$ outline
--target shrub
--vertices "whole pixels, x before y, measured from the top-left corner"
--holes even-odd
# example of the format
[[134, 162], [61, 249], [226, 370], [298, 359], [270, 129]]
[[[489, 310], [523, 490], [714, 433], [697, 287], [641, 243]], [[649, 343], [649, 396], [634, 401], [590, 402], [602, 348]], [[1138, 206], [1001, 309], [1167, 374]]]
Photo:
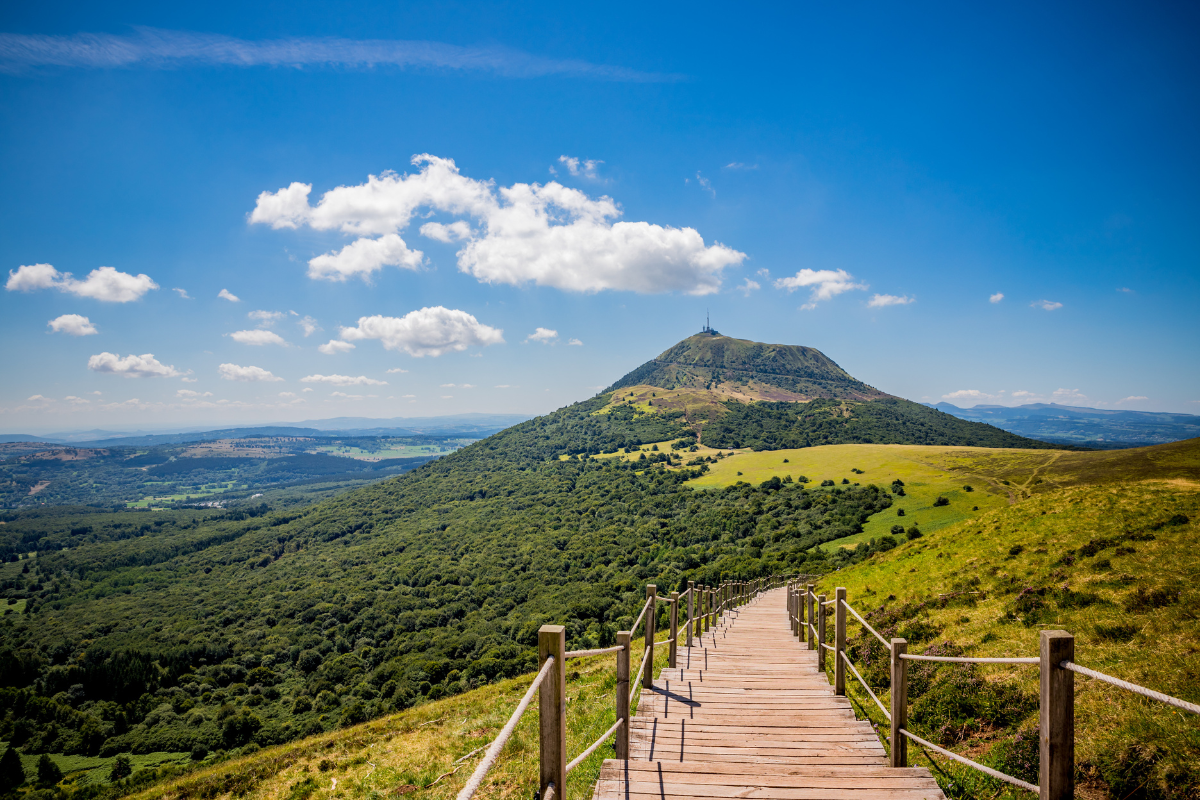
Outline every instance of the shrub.
[[785, 458], [783, 459], [783, 463], [789, 463], [789, 459]]
[[820, 487], [831, 487], [835, 485], [834, 481], [831, 479], [826, 479], [821, 482]]
[[970, 485], [964, 485], [962, 489], [966, 492], [973, 492], [974, 490], [972, 486]]
[[949, 500], [943, 496], [938, 496], [933, 504], [934, 507], [949, 506]]
[[202, 744], [196, 744], [191, 751], [190, 756], [193, 761], [202, 761], [208, 756], [208, 749]]
[[306, 713], [312, 710], [312, 702], [306, 697], [300, 697], [295, 700], [292, 710], [292, 713], [297, 715]]
[[910, 541], [923, 537], [922, 533], [916, 525], [913, 525], [905, 531], [906, 538]]
[[905, 516], [905, 510], [902, 508], [898, 508], [897, 512], [897, 516], [901, 516], [899, 517]]
[[1031, 729], [1019, 731], [1014, 739], [1000, 742], [992, 751], [993, 766], [1000, 771], [1030, 783], [1037, 784], [1039, 777], [1040, 753], [1039, 738], [1041, 729], [1036, 726]]
[[890, 533], [894, 535], [903, 535], [905, 531], [904, 527], [901, 525], [892, 525], [890, 531]]
[[111, 767], [109, 774], [109, 780], [114, 783], [132, 775], [132, 765], [129, 757], [125, 755], [118, 755], [115, 759]]
[[40, 786], [47, 787], [53, 786], [63, 779], [63, 775], [62, 771], [59, 767], [47, 754], [43, 754], [37, 762], [37, 782]]
[[1139, 586], [1125, 601], [1125, 610], [1134, 613], [1141, 613], [1170, 605], [1178, 601], [1180, 592], [1163, 588], [1158, 588], [1148, 591], [1143, 587]]
[[849, 479], [845, 478], [842, 479], [842, 484], [845, 485], [849, 485], [850, 483]]

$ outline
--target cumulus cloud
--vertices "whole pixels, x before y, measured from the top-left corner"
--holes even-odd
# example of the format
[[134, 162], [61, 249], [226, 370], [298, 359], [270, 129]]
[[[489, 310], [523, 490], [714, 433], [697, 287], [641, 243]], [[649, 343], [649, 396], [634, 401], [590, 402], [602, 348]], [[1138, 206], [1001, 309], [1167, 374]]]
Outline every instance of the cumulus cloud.
[[577, 338], [572, 338], [567, 341], [568, 346], [583, 346], [583, 342]]
[[530, 283], [578, 292], [624, 290], [645, 293], [678, 292], [701, 295], [718, 291], [723, 269], [741, 264], [747, 255], [717, 243], [707, 245], [696, 229], [666, 227], [646, 222], [620, 222], [621, 208], [608, 196], [594, 198], [553, 181], [545, 185], [520, 183], [498, 188], [490, 181], [477, 181], [461, 174], [453, 160], [422, 154], [411, 159], [420, 172], [402, 176], [388, 171], [357, 186], [341, 186], [324, 193], [316, 206], [310, 204], [311, 184], [294, 183], [276, 192], [261, 192], [248, 221], [280, 228], [307, 226], [317, 230], [336, 230], [359, 238], [338, 252], [321, 255], [309, 261], [310, 277], [337, 280], [369, 276], [386, 265], [414, 269], [421, 264], [421, 252], [409, 249], [399, 235], [421, 209], [477, 220], [477, 229], [460, 219], [451, 224], [425, 223], [420, 232], [431, 238], [464, 242], [457, 255], [459, 269], [482, 282], [521, 285]]
[[242, 366], [230, 363], [225, 363], [218, 366], [218, 372], [221, 379], [230, 381], [253, 382], [279, 382], [285, 379], [276, 376], [267, 370], [256, 366]]
[[260, 327], [268, 327], [273, 325], [284, 319], [287, 315], [283, 312], [271, 311], [258, 310], [247, 313], [248, 318], [256, 321]]
[[1117, 405], [1132, 402], [1136, 402], [1147, 401], [1150, 399], [1146, 396], [1130, 396], [1117, 401]]
[[993, 294], [989, 297], [989, 302], [993, 304], [997, 304], [1001, 302], [1006, 296], [1002, 293], [998, 292]]
[[213, 392], [205, 392], [201, 393], [193, 390], [184, 389], [176, 390], [176, 396], [185, 399], [191, 399], [209, 397], [213, 396]]
[[874, 294], [867, 303], [868, 307], [877, 308], [898, 305], [904, 305], [913, 303], [916, 299], [906, 296], [898, 296], [886, 294]]
[[79, 296], [109, 302], [125, 303], [140, 299], [144, 294], [160, 287], [146, 274], [133, 275], [119, 271], [112, 267], [104, 266], [90, 272], [84, 280], [77, 280], [69, 273], [60, 272], [50, 264], [21, 265], [16, 271], [10, 271], [5, 290], [22, 292], [51, 288]]
[[350, 399], [363, 399], [363, 395], [354, 395], [336, 391], [331, 393], [331, 397], [338, 397]]
[[408, 370], [401, 368], [393, 368], [386, 370], [387, 374], [407, 373]]
[[324, 344], [317, 347], [318, 352], [328, 355], [333, 355], [338, 353], [345, 352], [355, 349], [355, 345], [349, 342], [334, 339]]
[[449, 224], [444, 224], [433, 222], [422, 225], [419, 231], [425, 237], [446, 243], [465, 239], [471, 237], [472, 231], [469, 223], [460, 220]]
[[287, 345], [286, 341], [276, 333], [272, 331], [260, 329], [238, 331], [228, 334], [233, 340], [243, 344], [256, 346], [271, 345]]
[[90, 404], [91, 401], [77, 396], [65, 396], [64, 401], [69, 403], [73, 405], [79, 405]]
[[749, 278], [744, 278], [744, 282], [742, 286], [737, 287], [738, 290], [742, 292], [747, 297], [754, 291], [761, 289], [761, 284]]
[[306, 338], [314, 333], [322, 330], [313, 317], [309, 316], [305, 316], [296, 322], [301, 327], [303, 334]]
[[376, 239], [359, 239], [345, 246], [338, 252], [321, 255], [310, 260], [308, 274], [310, 278], [343, 282], [354, 276], [368, 279], [372, 273], [388, 265], [415, 270], [422, 264], [423, 252], [416, 250], [410, 250], [398, 234], [388, 234]]
[[113, 353], [103, 352], [89, 358], [87, 368], [95, 372], [119, 375], [128, 378], [177, 377], [183, 374], [173, 367], [160, 363], [152, 354], [130, 355], [123, 358]]
[[304, 66], [330, 66], [364, 70], [378, 67], [483, 73], [516, 79], [556, 76], [623, 82], [655, 82], [679, 80], [683, 76], [648, 72], [578, 60], [542, 57], [504, 46], [465, 46], [425, 40], [351, 39], [336, 37], [291, 37], [253, 41], [217, 34], [135, 27], [133, 34], [83, 33], [56, 35], [0, 33], [0, 72], [17, 72], [39, 67], [112, 68], [176, 68], [186, 65], [221, 65], [244, 68], [259, 67], [298, 68]]
[[439, 356], [452, 351], [462, 351], [471, 346], [485, 346], [503, 343], [502, 330], [481, 323], [472, 315], [464, 311], [447, 309], [440, 305], [413, 311], [400, 318], [377, 315], [360, 318], [356, 327], [341, 328], [340, 336], [345, 342], [376, 338], [388, 350], [402, 350], [415, 357]]
[[715, 200], [716, 192], [712, 186], [710, 181], [702, 176], [699, 170], [696, 174], [696, 179], [701, 188], [710, 193]]
[[1031, 304], [1031, 307], [1041, 309], [1047, 311], [1053, 311], [1062, 308], [1063, 304], [1059, 302], [1042, 299]]
[[977, 403], [985, 401], [992, 401], [1000, 399], [999, 395], [995, 395], [987, 393], [974, 389], [959, 390], [943, 395], [942, 399], [950, 402], [973, 401]]
[[226, 300], [232, 302], [240, 302], [240, 298], [228, 291], [228, 290], [224, 288], [218, 293], [218, 297]]
[[98, 330], [87, 317], [75, 314], [64, 314], [48, 322], [48, 326], [56, 333], [64, 333], [74, 336], [83, 336], [97, 334]]
[[171, 290], [175, 292], [183, 299], [192, 299], [185, 289], [179, 288], [177, 287]]
[[557, 339], [559, 334], [556, 330], [541, 327], [537, 327], [535, 332], [526, 337], [526, 342], [533, 341], [540, 342], [544, 344], [550, 343]]
[[439, 384], [439, 388], [455, 388], [472, 389], [477, 387], [471, 384], [465, 383], [461, 384], [449, 383]]
[[559, 157], [558, 162], [563, 165], [571, 176], [592, 179], [598, 179], [597, 167], [605, 162], [601, 160], [582, 160], [578, 158], [563, 155]]
[[856, 282], [852, 275], [844, 270], [815, 270], [804, 268], [791, 277], [777, 279], [774, 283], [775, 288], [786, 289], [789, 293], [801, 288], [810, 288], [809, 302], [801, 307], [806, 310], [815, 308], [818, 302], [829, 300], [842, 293], [853, 290], [866, 290], [869, 285]]
[[299, 379], [304, 383], [323, 383], [340, 386], [381, 385], [387, 385], [386, 381], [377, 380], [362, 376], [353, 377], [335, 374], [328, 375], [314, 374]]
[[1125, 287], [1121, 287], [1116, 290], [1122, 293], [1131, 294], [1136, 293], [1131, 288]]
[[742, 162], [732, 162], [723, 167], [726, 169], [742, 171], [740, 170], [757, 170], [760, 166], [756, 164], [749, 164]]
[[1077, 389], [1058, 388], [1051, 395], [1051, 402], [1062, 404], [1083, 404], [1089, 402], [1089, 398]]

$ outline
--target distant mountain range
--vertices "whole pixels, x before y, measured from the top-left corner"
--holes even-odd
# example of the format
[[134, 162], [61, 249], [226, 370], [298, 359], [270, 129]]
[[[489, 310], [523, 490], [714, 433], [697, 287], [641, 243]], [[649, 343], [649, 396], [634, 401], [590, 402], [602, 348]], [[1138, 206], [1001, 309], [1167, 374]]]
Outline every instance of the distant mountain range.
[[215, 429], [199, 428], [182, 428], [153, 431], [115, 431], [98, 429], [55, 433], [42, 436], [26, 434], [0, 434], [0, 443], [42, 442], [86, 447], [145, 446], [256, 436], [292, 436], [311, 437], [356, 435], [361, 436], [444, 436], [470, 438], [483, 438], [512, 425], [529, 419], [529, 415], [472, 413], [468, 414], [413, 418], [399, 417], [382, 419], [359, 417], [344, 417], [321, 420], [307, 420], [289, 425], [236, 427]]
[[1015, 434], [1050, 442], [1108, 449], [1144, 446], [1200, 437], [1200, 415], [1088, 408], [1041, 403], [1010, 407], [994, 405], [979, 405], [969, 408], [961, 408], [945, 401], [930, 406], [961, 419], [987, 423]]

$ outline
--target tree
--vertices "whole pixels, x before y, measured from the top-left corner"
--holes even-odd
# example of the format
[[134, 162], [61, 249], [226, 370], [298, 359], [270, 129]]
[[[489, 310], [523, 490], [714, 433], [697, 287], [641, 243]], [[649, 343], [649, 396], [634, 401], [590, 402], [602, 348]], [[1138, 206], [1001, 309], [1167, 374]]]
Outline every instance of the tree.
[[44, 787], [48, 787], [53, 786], [63, 779], [63, 774], [61, 770], [58, 766], [47, 754], [43, 754], [37, 762], [37, 780], [38, 784]]
[[0, 759], [0, 793], [6, 793], [15, 789], [25, 782], [25, 776], [19, 754], [15, 747], [10, 745], [6, 749], [4, 754]]

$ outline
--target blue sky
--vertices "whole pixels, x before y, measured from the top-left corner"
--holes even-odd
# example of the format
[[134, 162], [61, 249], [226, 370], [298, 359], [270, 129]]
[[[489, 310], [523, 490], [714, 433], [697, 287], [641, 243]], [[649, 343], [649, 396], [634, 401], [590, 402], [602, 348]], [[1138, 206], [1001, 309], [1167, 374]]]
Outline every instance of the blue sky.
[[1012, 4], [984, 10], [955, 4], [729, 5], [663, 4], [248, 3], [181, 6], [120, 3], [6, 5], [0, 16], [0, 226], [0, 331], [4, 335], [0, 428], [8, 432], [484, 412], [540, 413], [585, 397], [701, 327], [707, 308], [717, 329], [740, 338], [815, 346], [867, 383], [913, 400], [1008, 404], [1044, 400], [1103, 407], [1200, 413], [1200, 243], [1196, 8], [1145, 4]]

